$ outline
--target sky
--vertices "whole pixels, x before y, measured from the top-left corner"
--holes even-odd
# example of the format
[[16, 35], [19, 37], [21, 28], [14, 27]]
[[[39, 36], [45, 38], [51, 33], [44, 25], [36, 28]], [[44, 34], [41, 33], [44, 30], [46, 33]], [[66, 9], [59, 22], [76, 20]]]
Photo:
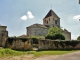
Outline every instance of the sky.
[[[0, 0], [0, 25], [5, 26], [7, 26], [8, 35], [11, 36], [19, 36], [27, 33], [26, 27], [30, 26], [31, 25], [36, 23], [43, 24], [43, 19], [49, 11], [51, 8], [60, 18], [60, 24], [63, 29], [65, 28], [66, 29], [70, 32], [71, 32], [71, 37], [72, 39], [76, 39], [80, 34], [80, 20], [79, 22], [80, 16], [80, 5], [78, 1], [80, 0]], [[52, 9], [51, 7], [52, 5]]]

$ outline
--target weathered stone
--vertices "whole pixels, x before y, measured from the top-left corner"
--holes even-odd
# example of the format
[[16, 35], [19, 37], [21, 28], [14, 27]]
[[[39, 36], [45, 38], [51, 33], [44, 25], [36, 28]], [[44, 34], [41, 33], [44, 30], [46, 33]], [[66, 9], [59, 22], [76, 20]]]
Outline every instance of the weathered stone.
[[0, 26], [0, 46], [5, 47], [6, 40], [8, 36], [8, 31], [5, 29], [8, 27], [4, 26]]

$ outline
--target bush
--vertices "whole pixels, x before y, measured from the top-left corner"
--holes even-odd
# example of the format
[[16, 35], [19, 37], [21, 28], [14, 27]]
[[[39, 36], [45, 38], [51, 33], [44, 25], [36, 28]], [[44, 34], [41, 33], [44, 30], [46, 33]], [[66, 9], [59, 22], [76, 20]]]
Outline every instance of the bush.
[[45, 39], [57, 40], [57, 39], [61, 40], [65, 40], [65, 37], [61, 34], [55, 34], [51, 35], [47, 35], [46, 34]]
[[55, 34], [55, 39], [65, 40], [65, 37], [61, 34]]
[[56, 40], [56, 39], [65, 40], [65, 38], [62, 34], [62, 31], [64, 31], [60, 28], [55, 26], [55, 27], [50, 28], [47, 35], [46, 34], [45, 39], [49, 39]]

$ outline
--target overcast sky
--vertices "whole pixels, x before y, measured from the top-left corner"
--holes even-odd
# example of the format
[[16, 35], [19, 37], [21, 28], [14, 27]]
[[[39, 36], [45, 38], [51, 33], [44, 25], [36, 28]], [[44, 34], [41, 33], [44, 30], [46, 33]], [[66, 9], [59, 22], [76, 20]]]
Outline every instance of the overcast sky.
[[80, 15], [80, 5], [78, 4], [78, 0], [0, 0], [0, 24], [4, 26], [7, 26], [7, 29], [9, 33], [9, 36], [17, 36], [21, 35], [26, 34], [26, 27], [27, 27], [33, 24], [38, 23], [43, 24], [43, 19], [48, 12], [51, 8], [51, 4], [52, 5], [52, 9], [60, 18], [60, 20], [61, 24], [60, 22], [61, 27], [65, 28], [66, 29], [71, 32], [72, 38], [72, 39], [76, 39], [77, 36], [80, 35], [80, 23], [79, 19]]

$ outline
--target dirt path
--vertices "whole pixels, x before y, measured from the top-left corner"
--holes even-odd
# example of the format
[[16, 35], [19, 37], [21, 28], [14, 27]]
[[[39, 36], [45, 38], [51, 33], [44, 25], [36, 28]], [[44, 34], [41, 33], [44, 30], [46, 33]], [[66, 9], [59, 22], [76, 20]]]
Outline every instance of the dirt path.
[[54, 55], [44, 56], [36, 58], [32, 55], [19, 56], [10, 57], [4, 58], [0, 58], [0, 60], [80, 60], [80, 51], [76, 51], [78, 52], [75, 52], [63, 55]]

